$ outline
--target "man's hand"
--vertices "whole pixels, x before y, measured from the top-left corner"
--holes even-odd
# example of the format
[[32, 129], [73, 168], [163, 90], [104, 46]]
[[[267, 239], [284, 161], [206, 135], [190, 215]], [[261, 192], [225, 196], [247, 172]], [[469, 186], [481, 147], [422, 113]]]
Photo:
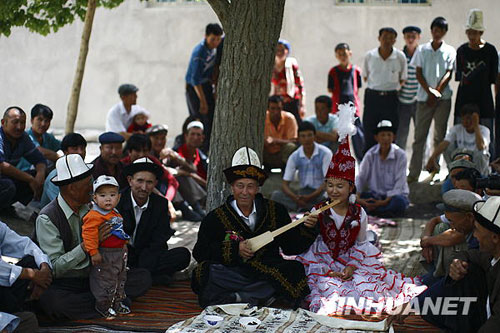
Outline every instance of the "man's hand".
[[305, 222], [304, 223], [305, 226], [309, 228], [313, 228], [315, 227], [318, 220], [318, 216], [315, 214], [306, 213], [307, 218]]
[[201, 99], [200, 102], [200, 114], [204, 115], [208, 114], [208, 105], [206, 101], [207, 100]]
[[474, 112], [471, 117], [473, 127], [475, 128], [479, 126], [480, 122], [479, 114], [476, 112]]
[[435, 158], [432, 156], [431, 156], [428, 161], [425, 168], [428, 172], [439, 171], [439, 167], [437, 165]]
[[427, 263], [431, 263], [433, 260], [433, 254], [432, 247], [424, 247], [422, 250], [422, 255], [425, 259]]
[[92, 265], [95, 266], [101, 264], [103, 261], [103, 259], [100, 253], [98, 251], [95, 255], [91, 256]]
[[490, 165], [493, 169], [494, 171], [499, 172], [500, 172], [500, 157], [494, 160], [494, 161], [490, 163]]
[[426, 103], [428, 107], [434, 107], [437, 103], [438, 99], [440, 99], [442, 95], [441, 94], [439, 91], [431, 87], [429, 87], [428, 96]]
[[269, 136], [265, 138], [265, 140], [266, 144], [271, 145], [274, 141], [273, 137]]
[[457, 259], [454, 259], [450, 265], [450, 270], [449, 275], [453, 280], [458, 281], [464, 278], [467, 273], [468, 269], [468, 262]]
[[345, 281], [350, 280], [351, 280], [354, 273], [356, 269], [355, 267], [351, 266], [346, 266], [342, 272], [341, 277], [341, 279]]
[[34, 198], [36, 199], [40, 199], [43, 189], [43, 184], [44, 180], [39, 177], [37, 173], [37, 176], [32, 178], [32, 179], [29, 183], [29, 185], [34, 194]]
[[38, 285], [34, 284], [31, 284], [31, 286], [32, 292], [30, 296], [30, 300], [38, 300], [46, 289], [47, 288], [43, 288]]
[[102, 223], [99, 227], [99, 243], [100, 243], [105, 240], [110, 236], [111, 232], [111, 225], [107, 223]]
[[32, 271], [34, 271], [34, 275], [32, 279], [31, 279], [35, 285], [37, 285], [44, 289], [48, 288], [52, 281], [52, 273], [47, 263], [42, 263], [39, 270], [35, 269]]
[[239, 244], [239, 253], [241, 257], [245, 259], [249, 259], [253, 257], [254, 253], [252, 252], [248, 246], [248, 245], [247, 241], [240, 241]]
[[294, 198], [295, 203], [300, 207], [305, 207], [307, 204], [307, 202], [305, 201], [303, 196], [301, 195], [296, 195]]

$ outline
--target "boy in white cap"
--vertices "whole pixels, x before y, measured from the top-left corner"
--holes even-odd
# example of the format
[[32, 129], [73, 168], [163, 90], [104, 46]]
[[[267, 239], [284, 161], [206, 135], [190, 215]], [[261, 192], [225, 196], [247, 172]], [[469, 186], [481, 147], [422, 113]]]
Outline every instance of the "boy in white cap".
[[[115, 208], [120, 200], [119, 187], [118, 183], [114, 177], [103, 175], [97, 178], [93, 184], [94, 195], [92, 208], [83, 219], [82, 236], [86, 251], [90, 254], [92, 263], [90, 274], [90, 288], [96, 300], [95, 308], [103, 317], [111, 319], [118, 314], [130, 314], [130, 308], [121, 302], [126, 298], [124, 287], [126, 279], [127, 249], [126, 243], [130, 237], [123, 231], [123, 218]], [[99, 226], [104, 223], [111, 224], [111, 235], [99, 244]]]
[[459, 83], [455, 105], [455, 124], [460, 122], [460, 113], [464, 105], [469, 104], [476, 104], [479, 108], [480, 112], [479, 116], [481, 122], [479, 123], [489, 128], [490, 140], [489, 150], [491, 155], [494, 155], [494, 139], [493, 124], [495, 116], [495, 112], [491, 85], [495, 84], [498, 71], [498, 56], [496, 48], [491, 44], [485, 41], [482, 37], [485, 30], [483, 12], [479, 9], [471, 9], [468, 15], [465, 30], [468, 40], [457, 49], [456, 64], [456, 79]]

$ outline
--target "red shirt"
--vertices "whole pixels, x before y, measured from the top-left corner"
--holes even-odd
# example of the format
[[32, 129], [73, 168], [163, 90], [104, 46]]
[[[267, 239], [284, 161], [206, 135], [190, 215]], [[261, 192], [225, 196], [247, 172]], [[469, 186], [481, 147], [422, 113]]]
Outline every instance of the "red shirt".
[[[197, 174], [202, 178], [205, 180], [207, 179], [207, 172], [205, 168], [198, 149], [196, 149], [196, 153], [193, 161], [192, 162], [196, 168], [197, 170]], [[178, 150], [179, 155], [183, 157], [189, 162], [191, 161], [192, 157], [193, 156], [189, 156], [187, 145], [185, 143], [179, 147]]]

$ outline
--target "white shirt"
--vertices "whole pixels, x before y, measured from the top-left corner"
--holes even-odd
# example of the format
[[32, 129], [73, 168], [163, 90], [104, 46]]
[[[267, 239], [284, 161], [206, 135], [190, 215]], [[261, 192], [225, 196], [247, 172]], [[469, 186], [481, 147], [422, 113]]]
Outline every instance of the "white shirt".
[[257, 215], [255, 203], [254, 201], [253, 206], [252, 212], [249, 215], [248, 217], [243, 214], [239, 208], [235, 199], [230, 203], [233, 208], [237, 213], [249, 227], [252, 231], [254, 231], [257, 220]]
[[[455, 63], [456, 51], [453, 47], [447, 44], [443, 41], [440, 47], [436, 50], [433, 49], [431, 42], [418, 46], [410, 64], [421, 68], [423, 76], [430, 87], [436, 87], [446, 72], [453, 69]], [[428, 96], [424, 89], [419, 85], [417, 96], [417, 101], [422, 102], [427, 101]], [[443, 89], [441, 99], [450, 99], [452, 95], [452, 91], [449, 84]]]
[[363, 72], [364, 78], [367, 78], [367, 88], [380, 91], [391, 91], [400, 89], [400, 80], [407, 80], [407, 60], [405, 54], [401, 51], [395, 48], [394, 47], [391, 54], [387, 59], [383, 60], [379, 53], [379, 49], [376, 48], [369, 51], [365, 56]]
[[142, 109], [141, 107], [136, 105], [132, 105], [130, 112], [127, 112], [123, 104], [123, 102], [119, 102], [111, 108], [108, 112], [106, 120], [106, 131], [109, 131], [117, 133], [122, 132], [126, 132], [128, 127], [130, 126], [137, 110], [135, 109]]
[[[450, 128], [444, 140], [456, 145], [457, 148], [465, 148], [474, 151], [478, 151], [477, 147], [476, 142], [475, 132], [469, 133], [466, 130], [460, 123]], [[485, 154], [488, 153], [488, 148], [490, 141], [490, 133], [489, 129], [485, 126], [479, 125], [481, 135], [483, 139], [485, 148], [482, 152]]]
[[131, 196], [132, 204], [134, 211], [135, 219], [136, 223], [135, 227], [131, 241], [132, 246], [133, 245], [135, 240], [136, 234], [141, 217], [143, 212], [147, 209], [149, 202], [149, 196], [147, 201], [143, 206], [139, 206], [136, 202], [133, 196], [132, 192], [131, 191]]

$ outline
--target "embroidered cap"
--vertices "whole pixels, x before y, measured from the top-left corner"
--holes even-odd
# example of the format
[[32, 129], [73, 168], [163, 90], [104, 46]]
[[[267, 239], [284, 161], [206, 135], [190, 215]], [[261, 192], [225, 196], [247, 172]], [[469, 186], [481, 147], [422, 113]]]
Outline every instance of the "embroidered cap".
[[374, 133], [377, 134], [382, 131], [390, 131], [394, 133], [394, 134], [396, 133], [396, 129], [395, 128], [390, 120], [383, 120], [378, 123]]
[[144, 157], [136, 160], [132, 163], [125, 167], [124, 172], [126, 176], [132, 176], [136, 173], [142, 171], [148, 171], [152, 173], [159, 179], [163, 176], [163, 171], [162, 167], [153, 162], [150, 158]]
[[478, 9], [471, 9], [469, 12], [467, 19], [467, 24], [466, 22], [465, 29], [467, 30], [469, 29], [479, 31], [485, 31], [485, 29], [483, 21], [483, 14], [482, 10]]
[[51, 179], [52, 183], [57, 186], [61, 186], [69, 184], [85, 178], [91, 175], [93, 166], [93, 164], [86, 164], [83, 159], [79, 154], [69, 154], [59, 158], [56, 162], [57, 175]]
[[479, 201], [474, 204], [474, 215], [477, 222], [487, 229], [495, 233], [500, 234], [500, 196], [493, 196], [484, 201]]
[[246, 147], [240, 147], [233, 156], [231, 166], [223, 171], [229, 184], [231, 184], [236, 180], [244, 178], [248, 178], [256, 180], [261, 187], [267, 178], [267, 175], [263, 169], [261, 168], [261, 164], [257, 154], [253, 149]]
[[349, 140], [347, 136], [341, 143], [331, 161], [327, 172], [325, 178], [337, 178], [344, 179], [350, 181], [354, 183], [355, 179], [355, 159], [351, 155], [350, 151]]

